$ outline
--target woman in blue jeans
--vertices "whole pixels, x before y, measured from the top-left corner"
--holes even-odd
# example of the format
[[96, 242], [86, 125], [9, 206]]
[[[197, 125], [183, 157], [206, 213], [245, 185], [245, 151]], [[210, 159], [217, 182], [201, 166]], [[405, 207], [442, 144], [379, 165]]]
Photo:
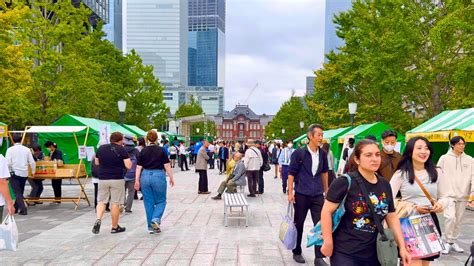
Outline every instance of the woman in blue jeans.
[[150, 130], [147, 135], [148, 146], [142, 149], [137, 159], [137, 163], [135, 185], [136, 190], [140, 189], [143, 195], [144, 205], [146, 213], [148, 230], [150, 234], [161, 232], [160, 226], [162, 217], [166, 206], [166, 195], [167, 189], [166, 174], [168, 174], [170, 186], [173, 187], [174, 183], [173, 172], [172, 172], [169, 159], [164, 149], [157, 145], [158, 136], [156, 131]]

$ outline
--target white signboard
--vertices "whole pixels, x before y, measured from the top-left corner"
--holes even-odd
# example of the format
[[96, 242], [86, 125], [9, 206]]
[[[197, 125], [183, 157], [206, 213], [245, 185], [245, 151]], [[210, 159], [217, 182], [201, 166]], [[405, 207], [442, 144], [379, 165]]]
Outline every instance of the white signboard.
[[86, 146], [78, 146], [78, 155], [79, 159], [83, 159], [87, 158]]
[[92, 161], [92, 159], [95, 155], [94, 147], [92, 146], [87, 146], [86, 149], [87, 159], [88, 161]]
[[100, 133], [100, 137], [99, 144], [109, 144], [109, 141], [111, 133], [111, 129], [110, 125], [104, 124], [102, 126], [101, 124], [99, 135]]

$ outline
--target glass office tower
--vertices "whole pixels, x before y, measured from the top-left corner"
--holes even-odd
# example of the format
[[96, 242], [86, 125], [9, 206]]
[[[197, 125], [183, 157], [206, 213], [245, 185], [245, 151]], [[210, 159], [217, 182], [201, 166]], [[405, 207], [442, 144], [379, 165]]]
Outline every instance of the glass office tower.
[[[336, 31], [336, 26], [333, 21], [334, 15], [347, 10], [351, 9], [352, 5], [352, 0], [326, 0], [325, 21], [325, 40], [324, 53], [326, 54], [333, 50], [337, 52], [337, 48], [344, 45], [344, 41], [338, 37], [337, 38]], [[325, 58], [325, 63], [328, 60]]]

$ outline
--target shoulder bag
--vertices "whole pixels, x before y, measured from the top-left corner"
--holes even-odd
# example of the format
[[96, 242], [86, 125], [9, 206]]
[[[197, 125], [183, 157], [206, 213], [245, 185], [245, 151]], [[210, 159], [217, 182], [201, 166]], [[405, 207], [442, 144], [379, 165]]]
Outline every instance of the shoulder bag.
[[[410, 216], [416, 209], [416, 204], [398, 199], [394, 201], [394, 203], [396, 210], [395, 212], [398, 218], [406, 218]], [[420, 188], [422, 190], [424, 194], [433, 206], [436, 202], [436, 200], [432, 198], [432, 197], [421, 182], [417, 176], [415, 176], [415, 181]]]
[[[346, 211], [345, 207], [344, 205], [349, 191], [351, 186], [351, 177], [346, 174], [342, 175], [347, 178], [348, 182], [348, 187], [345, 195], [342, 201], [340, 202], [338, 207], [332, 216], [332, 232], [334, 232], [337, 228], [342, 218]], [[310, 230], [310, 232], [307, 236], [307, 247], [310, 247], [314, 245], [318, 246], [322, 246], [323, 244], [323, 240], [321, 226], [321, 221], [319, 221], [314, 228]]]
[[398, 253], [397, 246], [394, 240], [392, 230], [388, 228], [384, 229], [379, 217], [376, 213], [374, 207], [369, 198], [369, 195], [367, 189], [360, 176], [356, 176], [356, 180], [362, 192], [365, 202], [373, 217], [373, 220], [376, 225], [378, 233], [376, 240], [377, 255], [379, 262], [382, 266], [398, 266]]

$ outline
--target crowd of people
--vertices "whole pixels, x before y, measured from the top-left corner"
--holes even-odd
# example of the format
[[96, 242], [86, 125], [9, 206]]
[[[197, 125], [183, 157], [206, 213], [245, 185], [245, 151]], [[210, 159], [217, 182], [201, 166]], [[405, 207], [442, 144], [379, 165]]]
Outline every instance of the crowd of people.
[[[439, 233], [443, 236], [445, 247], [441, 253], [464, 252], [457, 242], [460, 232], [460, 225], [467, 205], [474, 206], [474, 159], [464, 152], [466, 141], [458, 135], [451, 138], [449, 151], [439, 159], [437, 165], [433, 160], [434, 151], [430, 142], [425, 137], [414, 137], [407, 142], [403, 154], [396, 151], [397, 133], [388, 129], [381, 136], [381, 149], [373, 136], [357, 141], [350, 137], [347, 147], [342, 151], [343, 173], [349, 176], [336, 176], [334, 157], [329, 145], [323, 142], [324, 131], [322, 126], [314, 124], [307, 129], [308, 144], [304, 147], [294, 148], [292, 141], [266, 143], [249, 139], [244, 142], [230, 142], [201, 140], [188, 146], [182, 141], [159, 140], [156, 131], [149, 131], [146, 137], [136, 140], [119, 132], [111, 133], [110, 144], [100, 145], [92, 162], [92, 172], [95, 194], [96, 220], [91, 231], [98, 235], [105, 211], [110, 211], [112, 219], [111, 233], [121, 233], [127, 229], [119, 224], [121, 210], [131, 214], [133, 201], [138, 198], [137, 191], [141, 191], [146, 214], [147, 229], [150, 234], [160, 233], [162, 219], [166, 206], [167, 188], [175, 185], [173, 170], [177, 163], [183, 172], [190, 170], [188, 165], [193, 165], [199, 177], [197, 194], [210, 194], [208, 183], [208, 169], [218, 168], [219, 175], [226, 175], [212, 199], [221, 200], [224, 193], [236, 193], [239, 187], [248, 187], [247, 197], [254, 197], [265, 192], [264, 172], [270, 171], [270, 164], [274, 165], [274, 179], [281, 179], [281, 192], [287, 195], [288, 203], [294, 205], [294, 221], [297, 232], [296, 247], [292, 250], [294, 261], [305, 264], [301, 246], [304, 224], [308, 211], [315, 226], [320, 221], [325, 244], [314, 247], [315, 265], [327, 265], [325, 257], [329, 257], [332, 265], [380, 265], [376, 255], [377, 221], [385, 222], [392, 231], [399, 250], [399, 255], [404, 265], [425, 265], [437, 258], [440, 254], [420, 259], [411, 259], [405, 246], [399, 219], [396, 214], [396, 204], [399, 200], [413, 204], [417, 213], [431, 216]], [[34, 171], [35, 161], [45, 159], [39, 146], [33, 146], [33, 151], [20, 144], [21, 139], [15, 136], [13, 146], [7, 150], [6, 158], [0, 157], [0, 206], [6, 205], [8, 213], [28, 214], [23, 199], [25, 184], [28, 180], [32, 188], [29, 197], [39, 198], [43, 190], [42, 180], [28, 179], [28, 165]], [[336, 230], [332, 230], [332, 216], [343, 200], [346, 211]], [[62, 161], [62, 153], [54, 142], [45, 142], [51, 160]], [[61, 198], [61, 180], [52, 183], [55, 198]], [[5, 179], [10, 180], [16, 200], [11, 199]], [[442, 229], [437, 215], [444, 215], [444, 228]]]

